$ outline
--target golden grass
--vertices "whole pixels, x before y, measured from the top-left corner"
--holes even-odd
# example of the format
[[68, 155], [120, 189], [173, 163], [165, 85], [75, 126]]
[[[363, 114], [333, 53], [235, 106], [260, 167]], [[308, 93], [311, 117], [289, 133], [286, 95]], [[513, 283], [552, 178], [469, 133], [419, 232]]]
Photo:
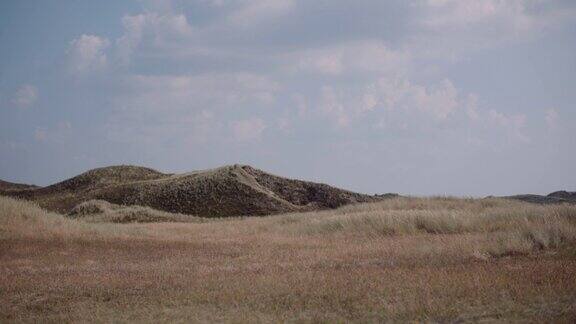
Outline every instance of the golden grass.
[[91, 240], [98, 239], [113, 238], [127, 235], [128, 232], [133, 232], [133, 229], [122, 228], [107, 224], [102, 224], [94, 225], [73, 220], [62, 215], [43, 210], [34, 203], [22, 200], [4, 197], [0, 197], [0, 239], [43, 239], [72, 240], [76, 239]]
[[0, 321], [135, 322], [340, 322], [427, 321], [574, 322], [576, 318], [576, 207], [567, 205], [543, 206], [495, 199], [399, 198], [372, 204], [356, 205], [325, 212], [227, 219], [200, 223], [117, 224], [89, 223], [46, 212], [27, 202], [0, 197]]
[[496, 199], [415, 198], [395, 198], [376, 203], [347, 206], [336, 210], [303, 214], [294, 214], [277, 217], [272, 220], [280, 225], [280, 231], [289, 231], [311, 235], [345, 234], [372, 238], [401, 235], [436, 234], [457, 234], [476, 233], [483, 234], [485, 244], [477, 247], [478, 252], [487, 252], [498, 255], [509, 253], [527, 252], [532, 249], [554, 248], [576, 240], [576, 205], [537, 205], [508, 200]]

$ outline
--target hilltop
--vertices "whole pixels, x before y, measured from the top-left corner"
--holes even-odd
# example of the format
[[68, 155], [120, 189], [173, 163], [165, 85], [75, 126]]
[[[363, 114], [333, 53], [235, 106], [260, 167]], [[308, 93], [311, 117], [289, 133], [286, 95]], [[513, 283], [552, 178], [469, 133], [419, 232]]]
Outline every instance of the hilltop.
[[26, 188], [16, 191], [0, 190], [3, 194], [36, 201], [42, 208], [67, 214], [77, 205], [90, 200], [100, 200], [119, 205], [134, 205], [150, 207], [162, 211], [206, 217], [222, 217], [248, 215], [265, 215], [289, 212], [331, 209], [352, 203], [376, 201], [383, 198], [351, 192], [324, 184], [285, 178], [270, 174], [247, 165], [233, 165], [207, 170], [197, 171], [181, 174], [168, 174], [144, 167], [122, 165], [93, 169], [77, 176], [49, 186], [40, 188]]

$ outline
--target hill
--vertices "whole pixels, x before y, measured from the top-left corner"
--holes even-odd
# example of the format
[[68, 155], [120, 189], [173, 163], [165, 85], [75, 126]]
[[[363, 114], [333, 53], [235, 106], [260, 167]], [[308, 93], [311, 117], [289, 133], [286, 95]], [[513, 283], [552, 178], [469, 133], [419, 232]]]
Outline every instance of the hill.
[[152, 169], [134, 166], [116, 166], [94, 169], [72, 178], [43, 188], [33, 188], [17, 191], [2, 191], [6, 195], [14, 196], [35, 201], [42, 207], [52, 211], [68, 213], [78, 204], [91, 200], [101, 200], [120, 205], [135, 205], [144, 206], [167, 212], [194, 215], [205, 217], [222, 217], [248, 215], [265, 215], [289, 212], [329, 209], [352, 203], [377, 201], [382, 198], [352, 192], [336, 188], [328, 185], [279, 177], [245, 165], [233, 165], [213, 169], [180, 174], [165, 174]]
[[506, 199], [518, 200], [526, 202], [534, 203], [539, 204], [546, 204], [569, 203], [576, 203], [576, 192], [558, 191], [546, 195], [526, 194], [510, 196], [500, 197]]
[[6, 181], [0, 180], [0, 192], [5, 191], [17, 191], [31, 189], [38, 188], [37, 186], [33, 185], [14, 183]]

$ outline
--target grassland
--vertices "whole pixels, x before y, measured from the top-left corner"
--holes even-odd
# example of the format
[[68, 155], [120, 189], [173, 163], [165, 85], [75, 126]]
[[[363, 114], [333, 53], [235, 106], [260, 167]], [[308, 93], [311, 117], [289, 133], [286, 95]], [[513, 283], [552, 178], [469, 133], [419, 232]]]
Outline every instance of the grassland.
[[0, 197], [0, 322], [78, 322], [152, 322], [167, 321], [190, 322], [341, 322], [345, 321], [368, 322], [392, 321], [467, 322], [489, 321], [512, 322], [576, 322], [576, 205], [538, 205], [498, 199], [396, 198], [375, 203], [352, 205], [329, 211], [259, 217], [246, 217], [190, 223], [114, 223], [114, 218], [72, 218], [45, 211], [28, 202]]

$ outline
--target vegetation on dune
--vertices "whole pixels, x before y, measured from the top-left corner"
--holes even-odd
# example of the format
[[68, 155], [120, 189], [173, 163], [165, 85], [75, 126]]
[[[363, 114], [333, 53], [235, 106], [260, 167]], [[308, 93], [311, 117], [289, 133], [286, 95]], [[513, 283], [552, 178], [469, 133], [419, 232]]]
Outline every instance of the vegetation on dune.
[[16, 192], [6, 194], [34, 201], [48, 210], [66, 213], [80, 203], [91, 200], [104, 200], [114, 204], [146, 206], [162, 211], [208, 217], [250, 216], [276, 214], [294, 211], [309, 211], [334, 208], [352, 203], [375, 201], [382, 198], [355, 193], [321, 184], [278, 177], [247, 166], [234, 165], [213, 169], [180, 174], [164, 174], [151, 169], [132, 166], [118, 166], [92, 170], [78, 176], [47, 187]]
[[126, 183], [159, 179], [171, 176], [168, 174], [164, 174], [152, 169], [144, 167], [124, 165], [119, 166], [105, 167], [91, 170], [74, 177], [50, 186], [43, 188], [43, 190], [48, 192], [69, 191], [78, 191], [88, 189], [93, 189], [100, 186], [115, 185]]
[[199, 223], [207, 221], [205, 219], [189, 215], [170, 213], [153, 209], [148, 207], [136, 206], [124, 206], [113, 204], [103, 200], [91, 200], [79, 204], [68, 213], [69, 217], [87, 222], [98, 223], [103, 223], [107, 222], [114, 223], [143, 223], [166, 222], [190, 222]]

